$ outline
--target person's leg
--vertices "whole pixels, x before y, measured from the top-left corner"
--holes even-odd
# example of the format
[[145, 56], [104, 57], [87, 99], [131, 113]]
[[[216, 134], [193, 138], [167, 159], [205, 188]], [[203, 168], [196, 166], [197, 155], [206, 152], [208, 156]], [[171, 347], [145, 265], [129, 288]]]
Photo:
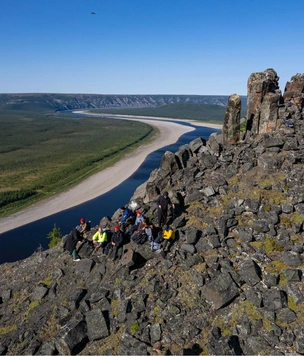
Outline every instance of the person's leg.
[[167, 245], [169, 241], [168, 239], [164, 239], [163, 248], [162, 248], [164, 252], [166, 249]]
[[79, 260], [79, 257], [76, 251], [76, 249], [72, 251], [72, 256], [74, 261], [77, 260]]
[[162, 222], [164, 225], [167, 224], [167, 210], [163, 210], [162, 213]]
[[104, 252], [107, 256], [109, 253], [109, 251], [112, 245], [111, 244], [110, 242], [109, 244], [107, 244], [105, 248]]
[[[106, 242], [102, 242], [100, 245], [100, 249], [101, 248], [103, 253], [105, 253], [106, 248], [108, 245], [111, 245], [110, 241], [109, 244], [106, 240]], [[110, 248], [112, 246], [108, 247]]]
[[158, 208], [158, 224], [160, 228], [162, 225], [161, 226], [162, 222], [162, 209], [160, 208]]
[[116, 260], [118, 251], [118, 247], [116, 246], [117, 245], [113, 246], [113, 261]]

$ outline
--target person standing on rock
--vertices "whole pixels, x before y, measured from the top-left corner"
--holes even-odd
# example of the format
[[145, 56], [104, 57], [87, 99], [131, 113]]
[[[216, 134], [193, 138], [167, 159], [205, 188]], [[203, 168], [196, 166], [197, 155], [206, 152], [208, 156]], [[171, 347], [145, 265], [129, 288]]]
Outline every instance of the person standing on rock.
[[167, 220], [168, 208], [170, 205], [173, 209], [175, 208], [174, 204], [172, 204], [171, 200], [169, 197], [168, 192], [164, 192], [163, 195], [160, 195], [157, 200], [158, 208], [158, 226], [160, 227], [165, 224], [167, 223]]

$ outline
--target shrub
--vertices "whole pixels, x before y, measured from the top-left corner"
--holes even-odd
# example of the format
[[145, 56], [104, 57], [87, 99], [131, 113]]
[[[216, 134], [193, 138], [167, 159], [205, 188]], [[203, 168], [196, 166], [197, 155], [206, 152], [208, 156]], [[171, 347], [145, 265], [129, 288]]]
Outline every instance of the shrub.
[[61, 241], [62, 236], [59, 226], [58, 229], [55, 223], [53, 229], [53, 230], [48, 233], [47, 238], [49, 238], [51, 240], [49, 244], [48, 243], [49, 248], [51, 248], [55, 246]]

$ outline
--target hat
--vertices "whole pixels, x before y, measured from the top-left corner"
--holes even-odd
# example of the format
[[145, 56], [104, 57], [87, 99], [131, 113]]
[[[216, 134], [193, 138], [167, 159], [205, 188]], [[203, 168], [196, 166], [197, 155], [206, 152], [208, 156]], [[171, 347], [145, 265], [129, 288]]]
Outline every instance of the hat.
[[83, 218], [81, 218], [80, 221], [80, 223], [85, 223], [85, 219]]
[[138, 209], [136, 212], [136, 215], [141, 215], [141, 213]]
[[164, 197], [168, 197], [168, 192], [165, 191], [163, 194]]
[[123, 206], [119, 209], [123, 210], [127, 209]]
[[120, 228], [119, 224], [118, 226], [117, 224], [114, 228], [115, 230], [119, 230]]
[[168, 229], [168, 225], [163, 225], [163, 230], [167, 230]]

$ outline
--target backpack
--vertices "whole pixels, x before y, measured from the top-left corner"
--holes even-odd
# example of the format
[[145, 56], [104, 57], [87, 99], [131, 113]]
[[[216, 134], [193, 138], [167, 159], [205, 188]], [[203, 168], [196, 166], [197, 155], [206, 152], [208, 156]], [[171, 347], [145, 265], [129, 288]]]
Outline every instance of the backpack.
[[91, 229], [91, 221], [87, 221], [86, 224], [86, 231], [90, 231]]
[[143, 244], [147, 241], [148, 237], [146, 233], [144, 232], [146, 231], [141, 231], [137, 233], [132, 237], [132, 239], [133, 241], [138, 244]]

